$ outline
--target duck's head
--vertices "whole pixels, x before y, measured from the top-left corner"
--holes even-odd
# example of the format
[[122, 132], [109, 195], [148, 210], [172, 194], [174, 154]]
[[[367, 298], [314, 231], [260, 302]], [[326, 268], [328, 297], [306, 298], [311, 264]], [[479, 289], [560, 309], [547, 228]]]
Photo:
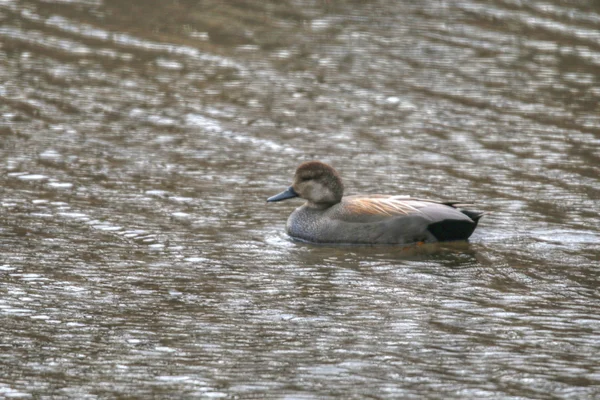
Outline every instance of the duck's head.
[[305, 199], [310, 207], [323, 208], [329, 207], [340, 202], [343, 195], [343, 185], [340, 177], [336, 170], [330, 166], [319, 161], [311, 161], [301, 164], [296, 170], [293, 183], [288, 189], [278, 194], [267, 199], [267, 202], [273, 202], [285, 200], [290, 198], [299, 197]]

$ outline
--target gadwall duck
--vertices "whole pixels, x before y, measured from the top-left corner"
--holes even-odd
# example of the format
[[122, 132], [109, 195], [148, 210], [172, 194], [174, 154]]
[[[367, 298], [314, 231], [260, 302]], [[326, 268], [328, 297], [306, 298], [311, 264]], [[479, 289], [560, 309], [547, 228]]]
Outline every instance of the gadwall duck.
[[287, 222], [287, 232], [292, 238], [303, 241], [318, 243], [360, 244], [407, 244], [425, 242], [465, 240], [470, 237], [483, 213], [459, 209], [460, 202], [440, 202], [393, 195], [356, 195], [343, 197], [344, 188], [340, 176], [334, 168], [322, 162], [316, 161], [302, 163], [296, 170], [293, 183], [288, 189], [267, 199], [267, 202], [275, 202], [297, 197], [305, 199], [305, 204], [295, 210], [290, 216]]

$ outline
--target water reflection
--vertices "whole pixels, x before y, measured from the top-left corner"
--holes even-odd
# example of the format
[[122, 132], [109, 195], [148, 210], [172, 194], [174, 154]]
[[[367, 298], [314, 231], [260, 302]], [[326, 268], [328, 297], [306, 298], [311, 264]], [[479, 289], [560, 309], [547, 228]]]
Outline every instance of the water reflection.
[[[427, 2], [202, 2], [198, 1], [0, 1], [0, 185], [0, 298], [2, 366], [0, 397], [178, 397], [397, 398], [548, 398], [561, 397], [594, 398], [600, 394], [597, 360], [600, 327], [598, 285], [600, 122], [596, 114], [600, 88], [597, 76], [599, 11], [594, 4], [487, 2], [468, 1], [446, 4]], [[474, 200], [487, 214], [470, 242], [408, 248], [315, 246], [289, 241], [283, 227], [294, 204], [279, 208], [265, 207], [264, 199], [288, 183], [295, 165], [314, 158], [333, 164], [346, 178], [348, 193], [404, 193], [426, 198]]]

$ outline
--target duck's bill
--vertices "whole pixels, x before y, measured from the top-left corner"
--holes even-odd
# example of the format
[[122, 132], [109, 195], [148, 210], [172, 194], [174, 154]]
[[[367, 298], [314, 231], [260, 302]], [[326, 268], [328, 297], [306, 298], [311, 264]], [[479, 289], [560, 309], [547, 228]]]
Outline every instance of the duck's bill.
[[275, 202], [280, 201], [291, 198], [298, 197], [298, 194], [294, 191], [293, 187], [290, 186], [288, 189], [278, 194], [268, 198], [266, 202]]

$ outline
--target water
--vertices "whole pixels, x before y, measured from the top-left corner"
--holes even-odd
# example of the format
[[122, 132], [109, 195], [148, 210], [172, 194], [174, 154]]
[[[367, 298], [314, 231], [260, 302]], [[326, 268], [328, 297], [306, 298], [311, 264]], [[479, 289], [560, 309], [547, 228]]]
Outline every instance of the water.
[[[32, 1], [0, 0], [0, 395], [9, 398], [416, 398], [589, 399], [600, 396], [600, 297], [599, 292], [600, 102], [600, 10], [594, 3], [555, 1], [525, 3], [509, 1], [413, 2], [288, 1], [276, 2], [54, 0]], [[348, 193], [390, 193], [437, 199], [474, 201], [487, 213], [469, 243], [429, 245], [418, 248], [313, 246], [291, 242], [284, 233], [285, 220], [298, 203], [265, 204], [265, 199], [288, 186], [296, 165], [311, 158], [330, 162], [342, 173]]]

